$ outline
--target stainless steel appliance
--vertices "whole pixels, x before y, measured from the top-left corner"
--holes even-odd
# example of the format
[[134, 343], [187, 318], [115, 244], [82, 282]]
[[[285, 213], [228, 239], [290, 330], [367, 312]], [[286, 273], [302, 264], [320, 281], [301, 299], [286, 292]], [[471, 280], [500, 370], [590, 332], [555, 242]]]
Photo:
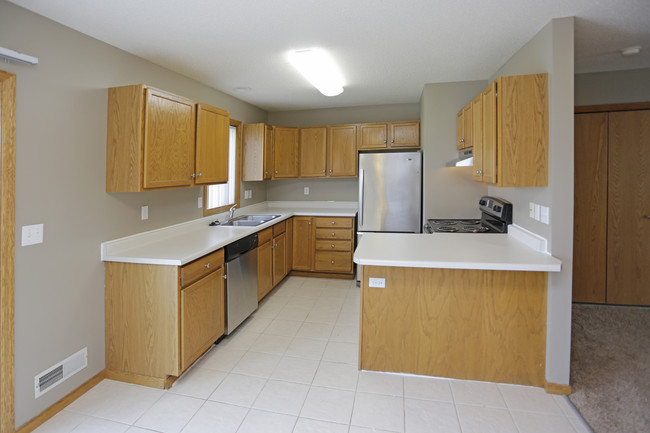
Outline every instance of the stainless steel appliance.
[[257, 259], [258, 235], [256, 233], [225, 246], [224, 252], [226, 268], [226, 334], [230, 334], [238, 326], [258, 307], [258, 300], [257, 296], [258, 290]]
[[440, 232], [447, 233], [507, 233], [508, 225], [512, 223], [512, 204], [505, 200], [499, 198], [487, 196], [483, 196], [479, 201], [479, 208], [481, 212], [481, 218], [477, 220], [475, 219], [428, 219], [424, 227], [424, 233], [430, 233]]
[[421, 233], [422, 179], [422, 151], [403, 152], [371, 152], [359, 154], [359, 195], [357, 232], [394, 232]]
[[[422, 151], [386, 152], [363, 152], [359, 154], [359, 195], [357, 222], [357, 244], [364, 233], [377, 232], [420, 233], [422, 224]], [[357, 269], [357, 283], [361, 280]]]

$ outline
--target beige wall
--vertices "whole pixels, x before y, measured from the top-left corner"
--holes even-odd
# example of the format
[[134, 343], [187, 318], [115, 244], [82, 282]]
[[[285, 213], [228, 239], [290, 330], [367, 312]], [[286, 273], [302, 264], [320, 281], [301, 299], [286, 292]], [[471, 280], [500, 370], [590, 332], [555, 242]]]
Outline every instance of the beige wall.
[[650, 101], [650, 68], [632, 70], [579, 74], [575, 74], [575, 106], [588, 105], [613, 104], [617, 103], [638, 102], [645, 102]]
[[[420, 104], [396, 104], [369, 106], [275, 112], [269, 112], [268, 124], [279, 126], [293, 126], [298, 127], [370, 122], [375, 122], [409, 120], [418, 120], [420, 116]], [[358, 196], [358, 178], [349, 178], [345, 179], [313, 179], [275, 180], [267, 183], [267, 200], [300, 200], [323, 201], [327, 200], [346, 201], [356, 201]], [[304, 187], [310, 187], [310, 195], [304, 195]]]
[[[104, 368], [104, 269], [100, 257], [100, 242], [200, 217], [203, 212], [196, 206], [201, 187], [157, 192], [106, 194], [105, 189], [105, 151], [108, 87], [128, 84], [145, 83], [229, 110], [233, 118], [246, 122], [262, 122], [268, 120], [266, 112], [222, 93], [62, 26], [4, 1], [0, 1], [0, 45], [39, 57], [39, 65], [33, 66], [17, 63], [0, 63], [0, 68], [17, 75], [16, 260], [16, 315], [15, 320], [16, 426], [25, 423]], [[38, 399], [34, 399], [34, 376], [84, 347], [88, 347], [89, 366]], [[21, 226], [44, 223], [44, 244], [20, 247]], [[254, 199], [249, 202], [266, 200], [265, 185], [255, 185]], [[149, 221], [140, 221], [140, 205], [149, 205]]]
[[[574, 54], [574, 21], [572, 17], [553, 20], [507, 62], [492, 78], [499, 76], [548, 72], [549, 78], [549, 187], [537, 188], [489, 188], [490, 194], [505, 198], [514, 203], [513, 222], [548, 239], [550, 253], [563, 261], [561, 273], [549, 273], [548, 283], [547, 316], [546, 379], [550, 383], [569, 384], [570, 362], [573, 220], [573, 160]], [[528, 217], [528, 205], [530, 201], [550, 207], [550, 225], [544, 225]]]
[[487, 193], [487, 187], [472, 180], [472, 167], [446, 167], [446, 163], [458, 157], [456, 145], [456, 118], [458, 111], [476, 96], [489, 82], [485, 81], [465, 82], [425, 84], [421, 98], [421, 139], [424, 161], [424, 175], [423, 184], [424, 196], [423, 219], [434, 218], [479, 218], [478, 203], [479, 198]]

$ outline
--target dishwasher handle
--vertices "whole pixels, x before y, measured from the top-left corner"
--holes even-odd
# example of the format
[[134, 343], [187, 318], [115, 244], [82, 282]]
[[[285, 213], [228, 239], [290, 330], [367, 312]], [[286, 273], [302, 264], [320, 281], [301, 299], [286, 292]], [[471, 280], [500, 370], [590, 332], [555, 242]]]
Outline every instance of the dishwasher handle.
[[258, 235], [259, 234], [255, 233], [250, 235], [236, 241], [228, 245], [224, 249], [224, 258], [225, 262], [230, 262], [245, 254], [250, 251], [255, 250], [258, 246]]

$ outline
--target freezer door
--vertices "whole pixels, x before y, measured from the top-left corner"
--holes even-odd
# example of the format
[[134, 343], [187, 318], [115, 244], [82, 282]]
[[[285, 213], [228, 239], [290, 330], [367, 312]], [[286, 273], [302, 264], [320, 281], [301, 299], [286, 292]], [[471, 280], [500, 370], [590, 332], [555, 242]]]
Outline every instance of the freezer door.
[[359, 200], [358, 231], [375, 232], [404, 232], [419, 233], [421, 229], [422, 177], [422, 156], [421, 151], [415, 152], [379, 153], [363, 153], [359, 155]]

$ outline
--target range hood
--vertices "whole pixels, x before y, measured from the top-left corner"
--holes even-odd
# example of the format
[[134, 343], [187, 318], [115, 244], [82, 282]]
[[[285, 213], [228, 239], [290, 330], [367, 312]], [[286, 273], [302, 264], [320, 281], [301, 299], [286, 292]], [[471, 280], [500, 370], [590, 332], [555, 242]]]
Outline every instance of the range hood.
[[459, 151], [457, 159], [452, 160], [446, 163], [447, 168], [448, 167], [471, 166], [473, 166], [473, 149], [467, 149], [469, 150]]

